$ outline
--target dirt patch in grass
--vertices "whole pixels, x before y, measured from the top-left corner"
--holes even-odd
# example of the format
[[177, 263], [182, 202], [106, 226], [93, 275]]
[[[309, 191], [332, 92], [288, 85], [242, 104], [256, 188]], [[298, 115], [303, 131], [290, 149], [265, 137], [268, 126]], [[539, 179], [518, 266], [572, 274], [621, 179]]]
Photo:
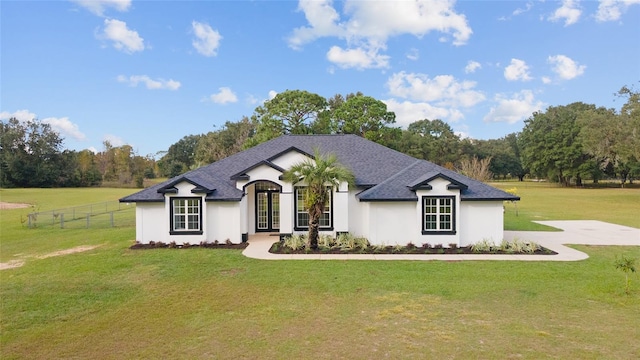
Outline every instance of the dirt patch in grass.
[[16, 268], [20, 267], [24, 265], [24, 261], [22, 260], [11, 260], [5, 263], [0, 263], [0, 270], [4, 270], [9, 269]]
[[[76, 253], [88, 251], [96, 248], [101, 245], [84, 245], [68, 249], [54, 252], [34, 257], [37, 259], [44, 259], [52, 257], [61, 256]], [[25, 264], [25, 260], [21, 259], [17, 259], [15, 260], [11, 260], [5, 263], [0, 263], [0, 270], [4, 270], [9, 269], [21, 267]]]
[[82, 245], [84, 246], [80, 246], [64, 250], [62, 250], [50, 253], [43, 255], [35, 257], [39, 259], [44, 259], [52, 257], [61, 256], [75, 253], [88, 251], [96, 248], [100, 246], [101, 245]]
[[20, 203], [14, 203], [4, 202], [0, 202], [0, 210], [8, 210], [13, 209], [28, 208], [32, 206], [30, 204]]

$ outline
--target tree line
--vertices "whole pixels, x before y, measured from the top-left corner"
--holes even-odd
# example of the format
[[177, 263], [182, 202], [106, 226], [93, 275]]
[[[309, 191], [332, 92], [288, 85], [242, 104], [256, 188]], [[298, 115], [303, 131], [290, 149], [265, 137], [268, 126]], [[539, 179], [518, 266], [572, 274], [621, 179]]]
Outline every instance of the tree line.
[[640, 177], [640, 92], [624, 86], [616, 94], [624, 103], [619, 111], [580, 102], [559, 106], [552, 106], [543, 111], [535, 112], [525, 121], [523, 130], [498, 139], [480, 140], [460, 137], [446, 122], [438, 119], [422, 119], [409, 124], [405, 130], [395, 125], [395, 114], [389, 111], [383, 102], [358, 92], [326, 98], [303, 90], [287, 90], [258, 106], [251, 115], [236, 121], [228, 121], [219, 129], [207, 133], [187, 135], [170, 146], [157, 162], [153, 156], [138, 156], [128, 144], [117, 148], [105, 141], [103, 151], [96, 153], [86, 150], [78, 152], [62, 149], [62, 138], [47, 125], [34, 120], [25, 123], [14, 119], [2, 123], [0, 137], [0, 186], [93, 186], [104, 182], [142, 186], [144, 178], [172, 177], [218, 160], [284, 134], [355, 134], [420, 159], [425, 159], [483, 181], [494, 179], [516, 178], [522, 181], [527, 176], [557, 182], [563, 185], [581, 185], [584, 180], [618, 179], [622, 184]]
[[97, 153], [87, 149], [80, 151], [62, 149], [63, 138], [47, 124], [34, 119], [23, 122], [15, 118], [0, 122], [0, 187], [83, 187], [96, 186], [106, 183], [116, 186], [135, 186], [142, 187], [144, 178], [151, 178], [155, 176], [155, 161], [151, 156], [143, 157], [136, 154], [130, 145], [112, 146], [107, 140], [103, 144], [105, 149]]

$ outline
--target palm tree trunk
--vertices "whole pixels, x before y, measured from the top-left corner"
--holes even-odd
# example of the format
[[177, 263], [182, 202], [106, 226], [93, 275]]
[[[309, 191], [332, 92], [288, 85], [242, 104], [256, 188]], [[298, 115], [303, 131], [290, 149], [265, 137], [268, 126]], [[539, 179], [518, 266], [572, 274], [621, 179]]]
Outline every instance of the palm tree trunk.
[[319, 225], [318, 221], [312, 222], [311, 219], [309, 225], [308, 244], [308, 248], [315, 250], [318, 246], [319, 229]]
[[319, 222], [322, 212], [324, 205], [318, 206], [320, 205], [316, 204], [309, 208], [309, 223], [308, 244], [307, 244], [310, 249], [317, 249], [318, 245], [319, 231]]

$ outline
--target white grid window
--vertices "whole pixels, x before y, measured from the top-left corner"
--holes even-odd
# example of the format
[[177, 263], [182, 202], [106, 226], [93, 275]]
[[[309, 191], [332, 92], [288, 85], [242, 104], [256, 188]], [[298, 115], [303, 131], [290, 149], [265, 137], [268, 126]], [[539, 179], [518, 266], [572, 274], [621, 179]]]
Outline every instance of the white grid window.
[[455, 220], [454, 197], [423, 197], [423, 232], [455, 232]]
[[[308, 210], [305, 204], [306, 196], [306, 187], [296, 187], [296, 203], [295, 222], [296, 228], [308, 228], [309, 222], [309, 217]], [[328, 202], [325, 205], [323, 213], [319, 220], [319, 224], [320, 228], [329, 228], [332, 226], [331, 221], [331, 188], [327, 186], [327, 192], [329, 192]]]
[[172, 231], [179, 232], [186, 232], [201, 231], [201, 198], [176, 198], [172, 200]]

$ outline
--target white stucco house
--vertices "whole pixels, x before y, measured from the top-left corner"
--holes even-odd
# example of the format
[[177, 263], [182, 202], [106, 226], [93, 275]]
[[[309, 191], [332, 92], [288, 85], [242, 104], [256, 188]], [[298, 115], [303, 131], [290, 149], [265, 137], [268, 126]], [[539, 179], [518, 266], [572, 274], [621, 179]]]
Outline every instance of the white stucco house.
[[304, 191], [300, 191], [304, 184], [291, 184], [282, 180], [282, 173], [293, 164], [312, 156], [316, 147], [323, 153], [333, 152], [341, 163], [355, 174], [355, 185], [349, 188], [346, 182], [331, 190], [331, 197], [321, 221], [321, 233], [333, 234], [346, 232], [367, 238], [371, 244], [404, 245], [410, 242], [419, 245], [423, 243], [466, 246], [485, 239], [500, 242], [503, 238], [503, 200], [520, 200], [515, 196], [427, 161], [417, 159], [354, 135], [287, 135], [274, 139], [211, 164], [183, 174], [123, 198], [120, 202], [136, 202], [136, 241], [140, 243], [157, 242], [183, 244], [196, 244], [213, 241], [240, 243], [259, 233], [270, 233], [285, 236], [308, 231], [308, 215], [304, 206]]

